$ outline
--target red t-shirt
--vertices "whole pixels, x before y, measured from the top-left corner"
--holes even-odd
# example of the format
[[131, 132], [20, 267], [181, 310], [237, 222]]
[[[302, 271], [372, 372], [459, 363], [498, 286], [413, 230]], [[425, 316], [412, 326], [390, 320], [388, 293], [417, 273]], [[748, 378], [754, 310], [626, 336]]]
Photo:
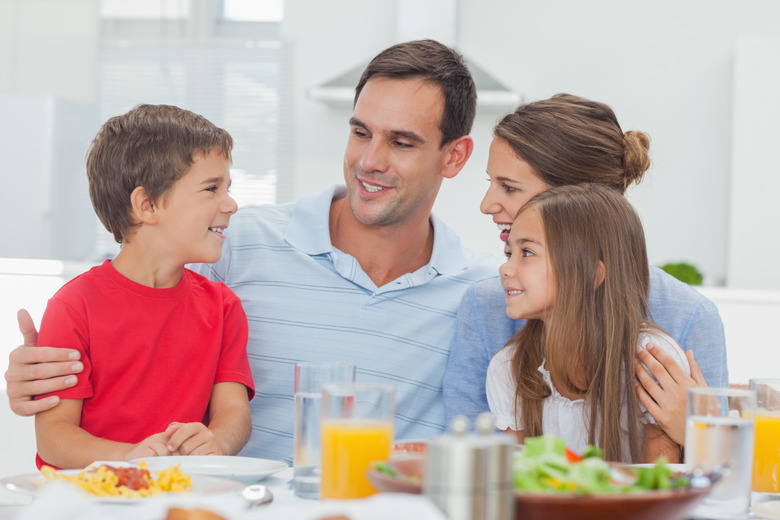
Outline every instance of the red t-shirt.
[[[123, 276], [107, 261], [68, 282], [49, 301], [41, 323], [37, 345], [74, 348], [81, 351], [84, 368], [75, 387], [54, 393], [64, 399], [84, 399], [80, 427], [94, 436], [122, 442], [136, 443], [153, 434], [164, 431], [170, 423], [204, 421], [213, 386], [221, 382], [237, 382], [246, 385], [250, 400], [254, 395], [254, 386], [246, 352], [248, 328], [247, 319], [238, 297], [224, 283], [215, 283], [185, 268], [180, 284], [172, 288], [156, 289], [138, 284]], [[43, 462], [37, 455], [36, 462], [40, 468]]]

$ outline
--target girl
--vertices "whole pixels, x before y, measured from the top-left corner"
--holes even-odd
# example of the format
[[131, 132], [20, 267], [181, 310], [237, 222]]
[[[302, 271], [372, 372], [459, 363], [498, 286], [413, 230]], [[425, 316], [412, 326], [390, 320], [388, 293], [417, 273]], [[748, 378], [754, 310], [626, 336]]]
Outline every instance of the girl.
[[[606, 104], [569, 94], [559, 94], [550, 98], [524, 104], [502, 118], [495, 127], [487, 164], [489, 184], [479, 209], [498, 226], [497, 238], [504, 244], [518, 210], [535, 195], [552, 187], [592, 183], [607, 186], [621, 193], [633, 184], [641, 182], [650, 164], [648, 135], [640, 131], [623, 131], [613, 110]], [[655, 267], [649, 266], [650, 288], [647, 303], [652, 319], [687, 350], [693, 376], [687, 376], [663, 349], [646, 348], [638, 356], [659, 380], [661, 387], [644, 370], [636, 373], [641, 385], [636, 387], [640, 400], [668, 435], [680, 445], [684, 442], [685, 400], [688, 387], [706, 384], [725, 387], [728, 383], [724, 330], [716, 306], [699, 292]], [[473, 419], [488, 408], [485, 387], [487, 367], [492, 357], [525, 324], [525, 320], [510, 319], [505, 313], [505, 293], [497, 276], [472, 285], [465, 294], [458, 312], [455, 337], [451, 346], [443, 382], [443, 395], [447, 422], [461, 413]]]
[[690, 369], [684, 353], [676, 342], [648, 319], [649, 270], [642, 224], [630, 204], [616, 190], [597, 185], [555, 187], [532, 198], [521, 208], [512, 225], [505, 250], [508, 259], [499, 270], [506, 297], [506, 313], [512, 319], [527, 319], [526, 324], [491, 361], [487, 373], [486, 390], [489, 407], [497, 418], [498, 428], [515, 431], [521, 443], [525, 437], [551, 433], [564, 438], [570, 448], [580, 452], [588, 443], [603, 449], [606, 460], [633, 462], [652, 461], [662, 454], [671, 462], [679, 462], [679, 448], [640, 407], [633, 385], [637, 345], [654, 344], [674, 355], [689, 375]]

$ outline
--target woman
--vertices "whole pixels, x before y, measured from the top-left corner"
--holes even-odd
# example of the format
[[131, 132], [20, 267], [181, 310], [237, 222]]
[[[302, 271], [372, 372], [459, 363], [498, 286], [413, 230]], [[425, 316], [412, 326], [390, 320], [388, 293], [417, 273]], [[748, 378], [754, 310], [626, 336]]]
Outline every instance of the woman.
[[[522, 105], [502, 119], [495, 128], [487, 166], [490, 184], [480, 209], [498, 225], [500, 240], [505, 241], [516, 213], [531, 197], [554, 186], [588, 183], [603, 184], [624, 193], [629, 185], [640, 182], [650, 164], [648, 135], [635, 131], [623, 132], [612, 109], [604, 104], [567, 94], [560, 94], [548, 99]], [[699, 385], [726, 386], [728, 381], [723, 327], [716, 306], [693, 289], [651, 265], [648, 305], [651, 319], [670, 334], [688, 353], [693, 377], [685, 376], [670, 357], [649, 348], [639, 352], [638, 357], [658, 379], [663, 389], [644, 371], [637, 371], [639, 398], [670, 437], [680, 445], [684, 442], [685, 393], [688, 387]], [[505, 296], [499, 277], [474, 284], [464, 296], [459, 312], [457, 329], [443, 382], [444, 402], [448, 420], [456, 414], [464, 414], [472, 418], [488, 408], [485, 392], [485, 376], [490, 359], [524, 324], [524, 320], [513, 320], [506, 315]]]

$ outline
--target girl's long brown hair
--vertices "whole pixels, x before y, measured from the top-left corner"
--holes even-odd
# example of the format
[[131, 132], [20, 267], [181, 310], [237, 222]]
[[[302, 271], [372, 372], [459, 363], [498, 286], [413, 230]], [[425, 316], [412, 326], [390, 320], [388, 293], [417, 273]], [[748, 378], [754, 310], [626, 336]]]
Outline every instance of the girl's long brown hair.
[[[534, 197], [520, 209], [520, 213], [534, 207], [542, 220], [549, 258], [557, 289], [554, 305], [546, 325], [540, 320], [530, 320], [509, 342], [507, 348], [513, 348], [512, 371], [516, 386], [515, 402], [521, 406], [519, 421], [526, 437], [541, 435], [543, 402], [551, 393], [537, 368], [544, 362], [557, 388], [581, 396], [591, 405], [587, 441], [602, 448], [607, 460], [624, 460], [626, 438], [631, 461], [638, 461], [640, 457], [641, 416], [637, 398], [632, 385], [638, 336], [643, 328], [658, 328], [649, 324], [647, 302], [649, 287], [649, 272], [644, 233], [639, 217], [625, 198], [617, 190], [593, 184], [553, 188]], [[620, 424], [623, 405], [628, 413], [627, 432]], [[601, 262], [604, 267], [603, 283], [598, 283]]]

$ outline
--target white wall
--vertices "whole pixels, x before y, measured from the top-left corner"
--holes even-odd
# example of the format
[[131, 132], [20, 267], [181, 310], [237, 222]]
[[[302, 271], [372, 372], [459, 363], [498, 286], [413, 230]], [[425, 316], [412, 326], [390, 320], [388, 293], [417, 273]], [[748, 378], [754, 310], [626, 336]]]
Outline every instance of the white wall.
[[[780, 3], [773, 0], [687, 0], [658, 0], [652, 3], [620, 0], [558, 0], [543, 2], [508, 0], [460, 0], [459, 46], [468, 59], [475, 60], [509, 86], [522, 92], [528, 101], [566, 91], [606, 102], [614, 108], [624, 129], [642, 129], [652, 136], [651, 154], [654, 164], [642, 185], [630, 193], [645, 223], [652, 263], [683, 260], [695, 262], [712, 282], [724, 281], [727, 271], [728, 190], [731, 158], [733, 61], [737, 38], [748, 33], [780, 34]], [[297, 195], [313, 191], [342, 178], [342, 156], [347, 134], [348, 109], [333, 109], [305, 97], [305, 89], [330, 79], [395, 42], [395, 1], [365, 2], [358, 0], [289, 0], [286, 5], [284, 34], [295, 47]], [[470, 247], [501, 254], [494, 226], [476, 208], [486, 185], [484, 171], [491, 130], [499, 115], [481, 112], [473, 132], [477, 147], [469, 164], [457, 178], [446, 183], [435, 210], [456, 227]]]
[[733, 286], [758, 289], [780, 288], [780, 274], [777, 259], [780, 254], [780, 248], [773, 232], [780, 227], [780, 205], [777, 200], [780, 189], [780, 157], [778, 153], [780, 138], [780, 36], [751, 36], [740, 39], [737, 47], [736, 62], [734, 117], [733, 166], [730, 187], [730, 238], [728, 254], [728, 278]]

